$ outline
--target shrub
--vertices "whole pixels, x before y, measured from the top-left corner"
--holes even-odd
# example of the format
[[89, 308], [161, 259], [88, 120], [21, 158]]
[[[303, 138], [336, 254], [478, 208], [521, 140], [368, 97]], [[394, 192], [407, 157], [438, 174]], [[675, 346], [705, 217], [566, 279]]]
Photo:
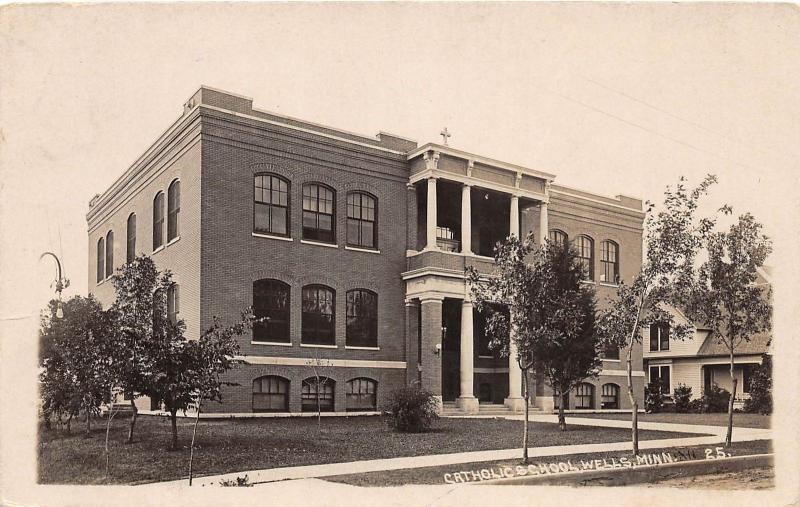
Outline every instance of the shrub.
[[757, 366], [752, 373], [749, 393], [751, 397], [746, 400], [743, 407], [745, 412], [765, 414], [771, 414], [772, 410], [772, 374], [771, 357], [764, 353], [761, 365]]
[[645, 409], [647, 413], [657, 413], [662, 411], [664, 400], [663, 394], [661, 392], [661, 384], [658, 382], [652, 382], [647, 384], [645, 392]]
[[688, 403], [687, 410], [690, 413], [705, 413], [705, 406], [704, 401], [701, 397], [696, 399], [692, 400]]
[[250, 481], [248, 475], [246, 474], [243, 476], [238, 476], [234, 479], [226, 479], [220, 480], [220, 486], [225, 487], [251, 487], [254, 485]]
[[683, 384], [677, 384], [679, 386], [674, 389], [673, 394], [674, 406], [675, 412], [681, 413], [685, 413], [689, 412], [689, 406], [692, 395], [692, 388]]
[[730, 394], [726, 389], [720, 387], [716, 384], [714, 384], [703, 394], [703, 399], [704, 411], [713, 413], [716, 412], [727, 412]]
[[417, 385], [400, 388], [393, 391], [384, 407], [384, 411], [388, 414], [388, 425], [399, 432], [423, 432], [428, 430], [433, 422], [437, 417], [438, 401], [431, 392]]

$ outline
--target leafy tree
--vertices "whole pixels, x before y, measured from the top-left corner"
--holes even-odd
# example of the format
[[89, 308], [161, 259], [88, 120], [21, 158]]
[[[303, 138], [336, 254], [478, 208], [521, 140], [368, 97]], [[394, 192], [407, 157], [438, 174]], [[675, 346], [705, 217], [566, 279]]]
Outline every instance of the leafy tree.
[[634, 454], [639, 454], [638, 435], [638, 402], [635, 395], [632, 376], [632, 355], [634, 346], [641, 343], [643, 329], [649, 329], [651, 324], [669, 325], [671, 338], [682, 340], [692, 335], [692, 327], [676, 322], [672, 314], [665, 309], [665, 304], [678, 305], [693, 289], [697, 254], [707, 236], [714, 226], [715, 220], [711, 218], [698, 219], [696, 215], [700, 199], [717, 180], [715, 176], [709, 174], [698, 187], [690, 191], [685, 187], [683, 176], [676, 186], [667, 188], [662, 209], [655, 214], [652, 203], [648, 207], [645, 223], [645, 233], [644, 240], [646, 252], [642, 267], [630, 283], [620, 282], [615, 296], [601, 313], [597, 326], [601, 337], [607, 346], [627, 349], [627, 390], [632, 409], [632, 445]]
[[553, 331], [537, 341], [534, 356], [536, 360], [536, 368], [543, 372], [545, 381], [552, 387], [555, 393], [563, 402], [559, 404], [558, 419], [561, 432], [566, 430], [564, 407], [568, 393], [587, 378], [596, 376], [601, 364], [598, 352], [598, 343], [595, 326], [595, 301], [593, 288], [589, 285], [581, 283], [586, 275], [584, 266], [579, 262], [576, 252], [570, 245], [559, 245], [547, 242], [548, 248], [542, 253], [545, 257], [545, 267], [554, 273], [552, 293], [562, 295], [557, 299], [544, 300], [539, 306], [538, 311], [551, 314], [555, 317], [548, 322]]
[[750, 393], [750, 397], [745, 401], [744, 408], [746, 412], [765, 414], [770, 414], [772, 411], [772, 365], [771, 356], [765, 353], [762, 357], [762, 363], [755, 368], [751, 376]]
[[[223, 381], [221, 376], [241, 361], [233, 359], [239, 352], [238, 338], [254, 325], [260, 319], [255, 319], [251, 307], [242, 313], [241, 320], [232, 326], [224, 327], [220, 325], [219, 319], [214, 318], [212, 326], [204, 332], [199, 340], [186, 342], [187, 349], [186, 353], [189, 357], [191, 384], [195, 394], [196, 416], [190, 449], [189, 478], [189, 483], [191, 486], [193, 469], [194, 445], [203, 401], [221, 401], [222, 395], [221, 390], [223, 386], [239, 385], [232, 382]], [[177, 431], [175, 419], [175, 415], [171, 413], [173, 424], [173, 448], [177, 448]], [[178, 408], [185, 410], [189, 407], [189, 403]]]
[[696, 286], [686, 299], [689, 316], [707, 325], [712, 331], [713, 337], [728, 351], [732, 389], [728, 404], [728, 425], [726, 437], [726, 447], [731, 445], [733, 422], [733, 407], [737, 386], [735, 374], [735, 350], [742, 344], [749, 341], [755, 335], [770, 329], [771, 317], [770, 290], [756, 283], [757, 269], [763, 265], [771, 250], [771, 240], [762, 233], [763, 226], [749, 213], [743, 213], [726, 231], [712, 232], [706, 239], [707, 260], [700, 267]]
[[60, 421], [63, 414], [67, 416], [69, 421], [81, 411], [86, 415], [86, 435], [90, 436], [92, 415], [99, 413], [100, 404], [108, 400], [113, 382], [111, 358], [114, 350], [113, 335], [113, 320], [108, 312], [104, 311], [98, 301], [91, 295], [87, 297], [75, 296], [63, 304], [63, 318], [53, 318], [60, 302], [50, 301], [49, 310], [42, 318], [40, 355], [43, 409], [47, 421], [54, 414]]
[[164, 348], [163, 340], [178, 331], [167, 319], [157, 317], [163, 313], [156, 306], [164, 304], [163, 300], [171, 283], [170, 274], [160, 274], [151, 258], [143, 254], [122, 266], [112, 279], [116, 292], [116, 300], [111, 309], [116, 316], [116, 340], [118, 349], [114, 361], [115, 376], [119, 385], [130, 398], [132, 413], [127, 440], [128, 444], [133, 442], [134, 430], [138, 415], [135, 398], [144, 395], [152, 395], [152, 381], [154, 377], [159, 354]]
[[[516, 349], [516, 361], [522, 371], [525, 411], [523, 435], [523, 460], [528, 461], [528, 428], [530, 397], [529, 374], [537, 361], [544, 365], [549, 379], [561, 390], [576, 377], [585, 378], [596, 364], [582, 352], [579, 361], [570, 362], [566, 356], [573, 345], [583, 351], [591, 349], [588, 355], [596, 357], [594, 345], [584, 348], [594, 317], [593, 297], [579, 283], [582, 272], [566, 249], [540, 248], [535, 245], [533, 234], [522, 240], [512, 236], [497, 245], [495, 251], [495, 276], [485, 277], [473, 268], [467, 268], [467, 276], [478, 311], [487, 313], [486, 332], [491, 339], [490, 347], [507, 357]], [[498, 303], [506, 305], [509, 310], [508, 314], [491, 309]]]

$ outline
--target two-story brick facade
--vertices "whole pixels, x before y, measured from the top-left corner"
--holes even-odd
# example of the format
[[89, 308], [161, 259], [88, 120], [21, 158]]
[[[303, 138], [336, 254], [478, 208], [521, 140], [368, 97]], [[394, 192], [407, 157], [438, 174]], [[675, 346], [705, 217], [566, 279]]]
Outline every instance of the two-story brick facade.
[[[90, 290], [106, 305], [115, 297], [108, 277], [133, 254], [148, 253], [161, 269], [171, 269], [176, 285], [170, 309], [186, 322], [187, 338], [195, 338], [217, 318], [230, 323], [249, 305], [267, 321], [240, 339], [242, 365], [230, 373], [228, 379], [240, 385], [224, 389], [224, 402], [206, 407], [209, 412], [244, 414], [311, 410], [319, 394], [325, 411], [374, 411], [392, 390], [415, 380], [465, 411], [476, 411], [479, 403], [501, 403], [519, 409], [521, 373], [508, 359], [496, 358], [486, 349], [481, 316], [473, 311], [464, 278], [465, 265], [492, 271], [491, 246], [510, 234], [562, 237], [580, 244], [601, 304], [617, 279], [629, 279], [641, 264], [642, 201], [626, 197], [609, 198], [558, 186], [553, 175], [431, 143], [418, 147], [416, 142], [382, 132], [373, 138], [257, 110], [248, 98], [203, 87], [185, 103], [183, 115], [105, 192], [91, 201], [88, 216]], [[623, 368], [615, 359], [604, 360], [603, 373], [576, 392], [569, 408], [628, 409]], [[534, 404], [552, 410], [552, 394], [539, 378]], [[635, 354], [636, 392], [642, 392], [641, 350]]]

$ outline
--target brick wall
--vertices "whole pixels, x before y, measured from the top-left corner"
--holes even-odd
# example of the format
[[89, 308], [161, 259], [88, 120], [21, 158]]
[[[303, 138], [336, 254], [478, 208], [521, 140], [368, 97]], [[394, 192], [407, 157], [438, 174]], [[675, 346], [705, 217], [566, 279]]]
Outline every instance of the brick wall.
[[[204, 132], [203, 149], [201, 322], [207, 327], [215, 315], [225, 323], [232, 323], [243, 309], [252, 305], [252, 283], [261, 278], [274, 278], [290, 285], [290, 346], [252, 344], [250, 331], [239, 342], [244, 356], [259, 356], [396, 361], [405, 361], [405, 325], [404, 286], [399, 274], [404, 270], [407, 232], [407, 176], [405, 165], [394, 159], [382, 159], [373, 167], [365, 162], [375, 158], [375, 154], [348, 152], [341, 146], [332, 147], [309, 140], [283, 143], [281, 135], [266, 131], [244, 132], [215, 120]], [[253, 176], [261, 171], [276, 174], [290, 181], [290, 241], [253, 236]], [[324, 284], [335, 290], [335, 349], [301, 346], [301, 288], [308, 284]], [[324, 183], [335, 190], [336, 243], [330, 247], [302, 242], [302, 186], [311, 182]], [[363, 287], [378, 294], [378, 350], [356, 350], [346, 348], [346, 291]], [[377, 253], [346, 249], [346, 198], [349, 191], [364, 191], [376, 197], [378, 202]], [[311, 374], [310, 367], [257, 366], [245, 368], [235, 376], [242, 386], [227, 393], [239, 408], [250, 404], [252, 378], [242, 377], [282, 371], [299, 388], [301, 380]], [[393, 373], [375, 368], [364, 370], [365, 376], [378, 380], [381, 393], [406, 383], [403, 369]], [[344, 399], [345, 382], [356, 368], [337, 368], [337, 399]]]
[[[140, 170], [138, 177], [117, 194], [105, 196], [98, 209], [94, 209], [88, 225], [89, 259], [89, 292], [94, 294], [106, 308], [115, 301], [115, 291], [110, 279], [97, 283], [96, 277], [97, 245], [98, 239], [105, 236], [109, 230], [114, 230], [114, 270], [126, 263], [127, 239], [127, 220], [131, 213], [136, 213], [136, 254], [149, 254], [160, 270], [169, 269], [173, 274], [173, 280], [180, 285], [180, 317], [186, 322], [186, 337], [197, 338], [200, 332], [200, 222], [201, 218], [200, 199], [201, 186], [200, 177], [200, 162], [201, 156], [199, 126], [187, 126], [188, 135], [181, 138], [176, 136], [158, 157]], [[164, 226], [164, 243], [167, 237], [167, 189], [175, 179], [180, 179], [181, 195], [178, 225], [179, 238], [154, 253], [152, 240], [153, 228], [153, 200], [159, 191], [164, 192], [165, 221]]]

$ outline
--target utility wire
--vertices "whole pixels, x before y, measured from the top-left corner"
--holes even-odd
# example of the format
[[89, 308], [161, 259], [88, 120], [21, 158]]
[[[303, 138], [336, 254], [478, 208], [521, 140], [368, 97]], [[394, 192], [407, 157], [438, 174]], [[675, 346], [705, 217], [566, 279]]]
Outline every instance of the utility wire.
[[736, 160], [724, 156], [704, 149], [679, 139], [667, 135], [626, 119], [613, 113], [604, 110], [575, 98], [565, 94], [534, 84], [538, 88], [544, 91], [562, 98], [565, 100], [575, 103], [600, 114], [607, 116], [625, 124], [646, 132], [689, 148], [695, 151], [723, 159], [747, 169], [755, 171], [756, 169]]
[[735, 144], [739, 144], [764, 155], [768, 155], [768, 153], [760, 148], [745, 143], [741, 140], [712, 130], [692, 120], [686, 119], [660, 107], [656, 106], [620, 90], [618, 90], [586, 76], [579, 76], [584, 80], [640, 104], [678, 120], [693, 126], [703, 131], [719, 137]]

